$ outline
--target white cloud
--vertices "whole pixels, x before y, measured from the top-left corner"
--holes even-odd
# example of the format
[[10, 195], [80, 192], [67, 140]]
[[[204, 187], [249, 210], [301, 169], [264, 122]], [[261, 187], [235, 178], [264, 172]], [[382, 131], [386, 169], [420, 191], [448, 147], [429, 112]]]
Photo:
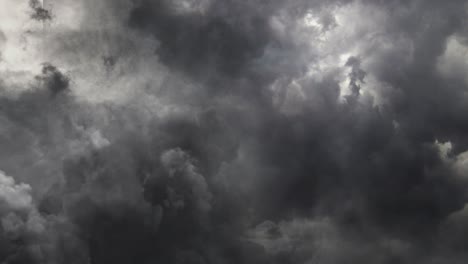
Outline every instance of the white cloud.
[[445, 52], [439, 57], [437, 67], [439, 73], [443, 76], [451, 78], [456, 78], [464, 80], [468, 83], [468, 47], [459, 41], [456, 37], [452, 36], [448, 40]]
[[29, 210], [32, 206], [31, 187], [27, 184], [24, 183], [16, 184], [14, 179], [12, 177], [5, 175], [6, 174], [0, 170], [0, 202], [5, 204], [8, 209], [21, 210]]

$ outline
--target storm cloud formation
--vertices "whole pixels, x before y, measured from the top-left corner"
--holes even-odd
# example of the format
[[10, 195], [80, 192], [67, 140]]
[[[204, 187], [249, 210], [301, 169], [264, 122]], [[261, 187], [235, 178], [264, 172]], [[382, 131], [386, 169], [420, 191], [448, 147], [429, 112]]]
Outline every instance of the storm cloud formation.
[[455, 264], [468, 262], [468, 15], [468, 3], [464, 0], [414, 0], [410, 1], [346, 0], [172, 0], [30, 1], [4, 0], [0, 14], [0, 264], [32, 263], [121, 264], [133, 263], [216, 264], [240, 263], [264, 264], [408, 263]]

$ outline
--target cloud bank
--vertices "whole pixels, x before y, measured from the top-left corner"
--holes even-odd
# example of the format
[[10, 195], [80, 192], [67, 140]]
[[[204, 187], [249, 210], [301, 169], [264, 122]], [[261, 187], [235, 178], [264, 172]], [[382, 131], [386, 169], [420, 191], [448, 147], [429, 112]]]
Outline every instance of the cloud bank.
[[295, 264], [376, 263], [466, 263], [468, 182], [468, 82], [466, 76], [468, 68], [468, 3], [463, 0], [444, 1], [298, 0], [175, 0], [29, 1], [3, 0], [0, 19], [0, 262], [10, 264], [29, 263], [72, 263], [81, 264], [168, 263], [181, 264], [236, 263]]

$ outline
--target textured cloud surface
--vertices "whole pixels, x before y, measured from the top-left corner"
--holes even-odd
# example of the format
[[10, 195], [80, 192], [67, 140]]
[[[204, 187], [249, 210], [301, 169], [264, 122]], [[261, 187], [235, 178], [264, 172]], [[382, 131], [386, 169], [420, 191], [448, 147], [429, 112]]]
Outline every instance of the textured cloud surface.
[[0, 264], [49, 263], [93, 264], [122, 263], [226, 264], [233, 263], [271, 264], [402, 263], [459, 264], [468, 262], [468, 3], [464, 0], [386, 0], [99, 0], [2, 0], [0, 12]]

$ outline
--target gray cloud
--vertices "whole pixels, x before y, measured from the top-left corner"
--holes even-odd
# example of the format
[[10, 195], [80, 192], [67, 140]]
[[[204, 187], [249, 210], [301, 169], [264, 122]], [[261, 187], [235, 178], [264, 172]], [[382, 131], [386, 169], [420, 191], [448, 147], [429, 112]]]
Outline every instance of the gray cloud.
[[8, 0], [6, 6], [14, 15], [0, 13], [0, 142], [0, 185], [0, 262], [11, 263], [367, 263], [465, 263], [467, 183], [467, 103], [466, 54], [466, 1], [369, 1], [365, 0], [303, 1], [160, 0], [156, 1], [49, 1], [45, 10], [36, 0], [24, 5]]
[[52, 18], [52, 16], [50, 10], [45, 9], [41, 2], [43, 2], [44, 1], [34, 0], [30, 0], [29, 3], [30, 7], [33, 9], [33, 13], [31, 14], [31, 18], [40, 21], [44, 21], [51, 20]]

